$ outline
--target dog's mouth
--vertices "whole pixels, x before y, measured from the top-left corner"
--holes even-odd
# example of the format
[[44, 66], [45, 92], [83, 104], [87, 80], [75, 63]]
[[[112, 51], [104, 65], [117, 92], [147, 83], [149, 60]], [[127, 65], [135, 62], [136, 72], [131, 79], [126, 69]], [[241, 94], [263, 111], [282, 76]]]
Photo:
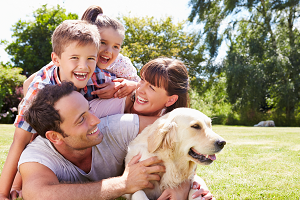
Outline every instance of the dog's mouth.
[[216, 161], [216, 157], [215, 154], [211, 155], [209, 155], [201, 154], [194, 149], [195, 148], [190, 148], [189, 152], [188, 153], [190, 156], [199, 162], [203, 164], [207, 165], [211, 164], [215, 159]]

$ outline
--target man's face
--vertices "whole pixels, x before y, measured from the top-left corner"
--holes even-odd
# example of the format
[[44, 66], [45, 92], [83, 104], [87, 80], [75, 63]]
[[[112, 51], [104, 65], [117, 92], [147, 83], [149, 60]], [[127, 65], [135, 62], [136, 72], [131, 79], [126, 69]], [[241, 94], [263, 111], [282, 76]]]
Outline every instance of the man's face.
[[54, 53], [52, 59], [55, 65], [59, 66], [59, 77], [61, 81], [69, 81], [73, 82], [75, 86], [79, 89], [86, 87], [87, 82], [92, 75], [95, 70], [96, 65], [97, 61], [97, 54], [98, 52], [95, 45], [91, 44], [81, 45], [77, 45], [77, 42], [73, 42], [65, 48], [64, 52], [61, 54], [60, 58]]
[[59, 111], [59, 113], [63, 121], [60, 126], [64, 133], [68, 136], [63, 138], [64, 142], [69, 149], [82, 150], [91, 147], [100, 143], [103, 139], [103, 135], [98, 128], [97, 124], [101, 121], [90, 111], [88, 101], [79, 93], [74, 91], [69, 95], [62, 98], [54, 104], [54, 108]]

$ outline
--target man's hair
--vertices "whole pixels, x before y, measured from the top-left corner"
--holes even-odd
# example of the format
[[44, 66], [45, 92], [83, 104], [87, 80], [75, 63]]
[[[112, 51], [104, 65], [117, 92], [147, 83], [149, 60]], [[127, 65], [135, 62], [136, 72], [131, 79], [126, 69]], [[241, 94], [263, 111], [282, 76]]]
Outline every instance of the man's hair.
[[93, 25], [92, 24], [82, 20], [66, 20], [60, 24], [55, 30], [52, 36], [52, 46], [53, 52], [55, 52], [60, 58], [61, 56], [67, 46], [74, 42], [77, 42], [77, 45], [82, 46], [89, 44], [94, 44], [97, 49], [98, 52], [100, 47], [101, 41], [101, 39], [97, 26]]
[[48, 131], [54, 131], [58, 132], [62, 134], [62, 136], [66, 137], [65, 133], [61, 130], [60, 125], [63, 121], [58, 111], [54, 107], [55, 103], [63, 97], [70, 95], [74, 91], [76, 91], [76, 88], [72, 82], [63, 81], [61, 84], [53, 85], [47, 85], [39, 91], [32, 101], [29, 107], [24, 114], [25, 121], [29, 123], [32, 128], [36, 130], [39, 135], [45, 138], [45, 133]]

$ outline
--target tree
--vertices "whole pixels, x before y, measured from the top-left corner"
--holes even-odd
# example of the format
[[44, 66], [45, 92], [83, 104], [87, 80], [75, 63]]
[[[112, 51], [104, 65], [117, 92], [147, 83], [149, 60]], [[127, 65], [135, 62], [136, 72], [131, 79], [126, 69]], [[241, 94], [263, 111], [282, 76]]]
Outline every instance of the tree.
[[48, 8], [47, 9], [47, 5], [43, 5], [42, 7], [33, 12], [34, 21], [25, 21], [19, 20], [13, 27], [13, 33], [12, 37], [16, 40], [12, 42], [5, 49], [8, 54], [12, 56], [11, 60], [15, 67], [19, 67], [23, 69], [23, 74], [29, 75], [37, 71], [46, 64], [51, 61], [51, 54], [52, 50], [51, 39], [52, 34], [56, 27], [63, 21], [69, 19], [78, 19], [77, 14], [71, 14], [73, 13], [66, 14], [64, 9], [58, 5], [56, 7]]
[[[215, 56], [216, 51], [225, 37], [229, 43], [229, 50], [223, 66], [224, 73], [226, 71], [228, 97], [230, 101], [241, 114], [245, 117], [245, 121], [255, 120], [260, 111], [264, 112], [271, 111], [278, 114], [274, 117], [281, 118], [277, 124], [288, 125], [295, 124], [295, 113], [299, 104], [300, 96], [300, 54], [299, 50], [300, 38], [299, 30], [295, 26], [296, 20], [299, 20], [300, 2], [293, 0], [272, 0], [268, 1], [262, 0], [253, 1], [229, 0], [230, 1], [216, 0], [205, 1], [199, 0], [191, 0], [192, 11], [190, 15], [190, 21], [196, 20], [200, 23], [204, 23], [204, 32], [206, 35], [206, 41], [209, 45], [211, 58]], [[226, 19], [229, 23], [224, 32], [220, 33], [221, 25]]]
[[184, 21], [174, 24], [171, 17], [166, 17], [166, 18], [157, 20], [152, 17], [139, 17], [121, 16], [120, 20], [121, 20], [125, 27], [126, 33], [124, 42], [122, 46], [122, 53], [130, 58], [134, 65], [139, 69], [150, 60], [155, 58], [164, 56], [172, 58], [176, 58], [184, 62], [188, 67], [190, 77], [194, 86], [201, 87], [203, 80], [200, 76], [204, 72], [200, 62], [205, 61], [203, 54], [204, 46], [199, 45], [200, 35], [193, 33], [188, 33], [184, 31]]

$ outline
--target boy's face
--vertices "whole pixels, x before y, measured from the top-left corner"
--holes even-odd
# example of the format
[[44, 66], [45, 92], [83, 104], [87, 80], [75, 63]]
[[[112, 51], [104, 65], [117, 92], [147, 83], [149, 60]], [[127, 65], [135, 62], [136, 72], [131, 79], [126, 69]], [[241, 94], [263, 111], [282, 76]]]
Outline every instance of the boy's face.
[[110, 27], [111, 28], [104, 28], [100, 33], [101, 39], [101, 43], [100, 50], [98, 55], [98, 59], [97, 66], [102, 69], [105, 69], [113, 63], [116, 59], [121, 49], [121, 47], [123, 40], [122, 36], [117, 31]]
[[65, 48], [64, 52], [62, 53], [60, 59], [53, 51], [52, 55], [52, 60], [55, 65], [59, 67], [59, 77], [61, 81], [69, 81], [73, 82], [75, 86], [79, 89], [86, 87], [87, 82], [92, 75], [95, 69], [97, 61], [97, 49], [94, 44], [80, 45], [82, 46], [77, 45], [77, 42], [73, 42]]

